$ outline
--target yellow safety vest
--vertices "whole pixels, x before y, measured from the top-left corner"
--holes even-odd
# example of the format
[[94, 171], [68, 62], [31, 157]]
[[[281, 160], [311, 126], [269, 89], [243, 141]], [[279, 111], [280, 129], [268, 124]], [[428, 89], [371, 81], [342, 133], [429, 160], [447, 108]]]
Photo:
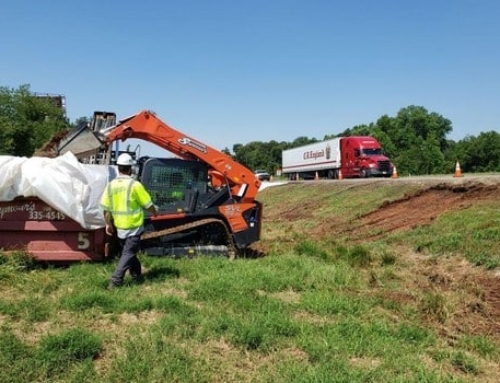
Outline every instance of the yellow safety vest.
[[140, 227], [144, 221], [144, 213], [143, 209], [149, 208], [152, 204], [151, 198], [149, 194], [141, 183], [127, 176], [119, 176], [110, 182], [107, 186], [102, 196], [100, 205], [102, 209], [111, 213], [113, 217], [114, 225], [119, 229], [132, 229]]

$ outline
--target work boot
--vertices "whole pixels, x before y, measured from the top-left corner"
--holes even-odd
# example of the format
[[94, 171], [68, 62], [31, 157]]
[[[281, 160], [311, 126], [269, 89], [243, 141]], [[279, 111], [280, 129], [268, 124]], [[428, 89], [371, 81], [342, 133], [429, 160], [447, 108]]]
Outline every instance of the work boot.
[[144, 282], [144, 278], [141, 274], [140, 276], [132, 276], [132, 281], [136, 283], [140, 283], [139, 284]]
[[131, 274], [131, 276], [132, 280], [136, 283], [140, 283], [144, 282], [144, 277], [141, 272], [140, 274]]
[[143, 282], [144, 280], [144, 274], [147, 274], [149, 270], [147, 268], [143, 267], [141, 267], [141, 269], [139, 272], [130, 270], [130, 274], [133, 281], [134, 280], [136, 282]]
[[119, 287], [119, 286], [115, 284], [111, 281], [110, 281], [107, 287], [107, 290], [114, 290]]

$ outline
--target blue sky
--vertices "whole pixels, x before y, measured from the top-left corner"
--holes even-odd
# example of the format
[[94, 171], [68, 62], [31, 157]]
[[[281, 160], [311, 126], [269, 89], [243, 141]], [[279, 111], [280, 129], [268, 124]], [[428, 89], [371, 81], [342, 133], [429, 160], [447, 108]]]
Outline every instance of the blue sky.
[[[62, 94], [66, 96], [68, 117], [72, 121], [98, 110], [115, 111], [120, 119], [144, 109], [154, 110], [161, 119], [190, 136], [218, 149], [255, 141], [291, 141], [300, 136], [322, 138], [327, 134], [335, 134], [353, 126], [373, 122], [383, 115], [395, 116], [400, 109], [410, 105], [422, 106], [451, 120], [453, 131], [448, 138], [455, 140], [500, 128], [500, 0], [355, 0], [345, 1], [323, 0], [251, 0], [119, 1], [3, 0], [0, 46], [0, 85], [15, 88], [28, 83], [32, 92]], [[160, 155], [157, 151], [144, 144], [143, 154]]]

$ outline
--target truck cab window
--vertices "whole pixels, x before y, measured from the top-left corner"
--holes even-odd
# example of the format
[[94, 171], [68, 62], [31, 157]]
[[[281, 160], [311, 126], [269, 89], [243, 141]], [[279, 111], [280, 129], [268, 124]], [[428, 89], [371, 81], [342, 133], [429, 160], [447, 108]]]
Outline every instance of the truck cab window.
[[363, 154], [368, 156], [373, 155], [382, 155], [382, 149], [376, 148], [367, 149], [363, 149]]

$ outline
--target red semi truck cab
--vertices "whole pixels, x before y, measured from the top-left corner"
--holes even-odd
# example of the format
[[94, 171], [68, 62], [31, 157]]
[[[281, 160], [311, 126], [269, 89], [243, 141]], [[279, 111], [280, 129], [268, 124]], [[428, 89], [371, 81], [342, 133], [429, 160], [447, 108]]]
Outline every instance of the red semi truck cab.
[[341, 167], [342, 175], [346, 177], [361, 177], [361, 178], [382, 176], [383, 177], [390, 177], [393, 172], [393, 165], [388, 157], [383, 154], [383, 150], [379, 143], [375, 138], [366, 136], [353, 136], [340, 138]]

